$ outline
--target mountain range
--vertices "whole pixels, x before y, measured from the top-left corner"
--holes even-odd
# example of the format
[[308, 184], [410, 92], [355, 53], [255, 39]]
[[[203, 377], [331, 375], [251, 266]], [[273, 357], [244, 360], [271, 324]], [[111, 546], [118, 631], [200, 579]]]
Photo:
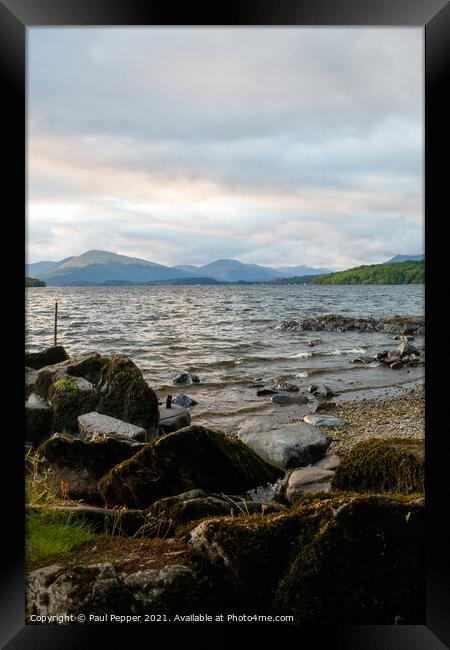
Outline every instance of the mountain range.
[[68, 257], [58, 261], [43, 261], [26, 264], [26, 276], [44, 280], [48, 286], [58, 286], [84, 284], [165, 282], [177, 280], [181, 283], [185, 280], [190, 283], [195, 279], [205, 282], [207, 280], [222, 282], [255, 282], [302, 275], [315, 275], [331, 272], [330, 269], [301, 266], [274, 268], [252, 264], [247, 264], [231, 259], [220, 259], [202, 266], [182, 265], [171, 267], [141, 259], [98, 250], [91, 250], [79, 256]]
[[397, 255], [394, 257], [386, 261], [384, 264], [395, 263], [400, 263], [408, 261], [424, 261], [426, 255], [422, 254], [418, 254], [416, 255]]

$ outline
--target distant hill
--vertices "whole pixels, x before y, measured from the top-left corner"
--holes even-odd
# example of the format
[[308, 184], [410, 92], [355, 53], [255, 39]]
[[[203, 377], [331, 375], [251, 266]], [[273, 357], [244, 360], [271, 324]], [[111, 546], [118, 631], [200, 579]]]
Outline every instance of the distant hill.
[[30, 277], [25, 277], [25, 287], [45, 287], [46, 285], [45, 281], [36, 278]]
[[424, 254], [418, 254], [416, 255], [397, 255], [391, 259], [384, 262], [384, 264], [397, 263], [399, 263], [407, 261], [424, 261], [425, 257]]
[[179, 270], [138, 258], [134, 258], [104, 251], [92, 250], [79, 256], [68, 258], [56, 263], [52, 267], [35, 274], [41, 279], [45, 280], [49, 286], [72, 285], [81, 283], [96, 284], [114, 281], [138, 282], [159, 281], [187, 277], [187, 274]]
[[315, 276], [310, 279], [310, 284], [409, 284], [422, 284], [425, 280], [425, 265], [424, 261], [406, 261], [404, 262], [393, 262], [389, 264], [385, 263], [376, 265], [369, 265], [352, 268], [347, 270], [319, 276]]
[[306, 276], [328, 272], [329, 269], [320, 268], [316, 269], [306, 266], [283, 267], [278, 269], [255, 264], [247, 264], [234, 259], [219, 259], [203, 266], [185, 265], [169, 267], [142, 259], [99, 250], [92, 250], [78, 256], [72, 256], [59, 261], [46, 261], [31, 263], [26, 266], [26, 275], [44, 280], [50, 286], [63, 286], [130, 283], [134, 284], [175, 281], [180, 284], [192, 284], [196, 278], [203, 283], [220, 282], [262, 282], [302, 275]]

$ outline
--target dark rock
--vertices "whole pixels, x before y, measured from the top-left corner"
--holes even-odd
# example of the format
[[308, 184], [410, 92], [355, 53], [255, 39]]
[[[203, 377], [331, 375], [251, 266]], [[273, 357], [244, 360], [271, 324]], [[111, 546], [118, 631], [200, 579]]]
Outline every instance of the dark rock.
[[184, 394], [179, 394], [172, 400], [172, 404], [174, 404], [187, 408], [197, 405], [198, 403], [197, 401], [191, 398]]
[[334, 411], [338, 408], [335, 402], [327, 401], [323, 401], [325, 402], [319, 402], [316, 406], [314, 410], [315, 413], [326, 413]]
[[299, 387], [295, 384], [294, 384], [287, 382], [279, 382], [279, 383], [275, 385], [274, 389], [277, 391], [295, 392], [299, 392]]
[[398, 355], [401, 358], [408, 355], [412, 354], [416, 354], [420, 355], [420, 351], [414, 346], [408, 342], [403, 342], [397, 347]]
[[265, 419], [254, 418], [246, 421], [238, 430], [238, 437], [257, 454], [266, 461], [282, 469], [288, 469], [310, 464], [322, 458], [331, 443], [331, 436], [318, 428], [302, 422], [283, 425], [279, 425], [272, 429], [270, 423]]
[[50, 436], [53, 430], [53, 410], [46, 401], [35, 394], [31, 394], [25, 404], [25, 441], [35, 446], [40, 444], [44, 440]]
[[157, 501], [149, 509], [147, 516], [152, 516], [170, 533], [178, 527], [192, 521], [219, 516], [224, 516], [259, 513], [266, 514], [282, 511], [283, 507], [278, 504], [270, 504], [247, 500], [240, 496], [233, 495], [229, 496], [217, 493], [211, 493], [197, 489]]
[[98, 480], [111, 468], [134, 455], [143, 445], [138, 443], [132, 444], [112, 438], [100, 439], [94, 442], [86, 442], [65, 434], [57, 434], [40, 445], [37, 451], [37, 456], [41, 459], [40, 472], [50, 473], [48, 480], [59, 492], [64, 485], [64, 490], [70, 498], [84, 500], [89, 503], [98, 503], [102, 502], [97, 489]]
[[316, 384], [311, 384], [308, 389], [308, 391], [311, 393], [315, 393], [318, 389], [320, 387]]
[[120, 355], [116, 355], [109, 359], [102, 373], [100, 388], [102, 396], [98, 409], [91, 409], [144, 428], [150, 436], [156, 435], [159, 422], [158, 400], [156, 394], [144, 379], [141, 370], [127, 357]]
[[402, 361], [394, 361], [389, 364], [389, 367], [393, 369], [399, 369], [403, 367], [403, 365]]
[[261, 396], [272, 395], [277, 394], [277, 391], [272, 389], [263, 388], [263, 389], [257, 391], [257, 396]]
[[336, 393], [328, 386], [324, 384], [320, 384], [315, 392], [315, 394], [316, 394], [326, 398], [330, 398], [336, 396]]
[[147, 445], [131, 459], [114, 467], [99, 483], [99, 488], [106, 503], [134, 507], [145, 507], [164, 497], [178, 494], [196, 488], [214, 491], [237, 493], [266, 483], [273, 482], [282, 475], [281, 471], [265, 462], [243, 443], [238, 440], [231, 439], [218, 431], [199, 426], [191, 426], [158, 438]]
[[69, 359], [69, 357], [63, 346], [52, 346], [40, 352], [34, 353], [25, 353], [25, 366], [37, 370], [45, 366], [49, 366]]
[[274, 608], [276, 612], [293, 615], [297, 624], [330, 624], [349, 625], [382, 624], [423, 624], [425, 620], [425, 587], [424, 554], [425, 525], [423, 508], [397, 499], [376, 495], [356, 498], [336, 509], [331, 518], [314, 533], [310, 524], [309, 534], [303, 534], [297, 557], [276, 590]]
[[174, 384], [185, 384], [190, 385], [196, 383], [200, 383], [200, 380], [198, 376], [194, 374], [186, 372], [182, 373], [177, 374], [173, 381]]
[[359, 443], [347, 454], [343, 457], [333, 480], [333, 489], [360, 492], [385, 492], [394, 493], [398, 492], [407, 494], [415, 492], [424, 492], [424, 477], [425, 453], [423, 441], [403, 438], [391, 438], [389, 439], [374, 439]]
[[171, 408], [160, 407], [160, 414], [159, 433], [162, 434], [172, 433], [188, 426], [191, 424], [191, 417], [189, 412], [184, 408], [175, 404], [172, 402]]
[[280, 395], [275, 395], [271, 397], [271, 401], [277, 404], [283, 405], [298, 404], [304, 404], [309, 402], [308, 398], [303, 395], [284, 395], [278, 394]]

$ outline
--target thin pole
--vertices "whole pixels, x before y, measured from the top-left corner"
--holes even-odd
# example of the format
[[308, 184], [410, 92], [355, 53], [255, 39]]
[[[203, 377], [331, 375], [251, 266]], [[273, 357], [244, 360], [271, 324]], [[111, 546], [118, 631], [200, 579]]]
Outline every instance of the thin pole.
[[58, 308], [58, 304], [59, 303], [55, 302], [55, 306], [54, 323], [54, 346], [58, 345], [57, 344], [57, 318]]

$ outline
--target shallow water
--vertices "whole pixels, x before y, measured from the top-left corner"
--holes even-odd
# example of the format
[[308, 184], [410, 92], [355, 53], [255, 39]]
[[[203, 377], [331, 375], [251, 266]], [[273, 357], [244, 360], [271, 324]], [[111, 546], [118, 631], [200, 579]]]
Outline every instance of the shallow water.
[[[325, 382], [345, 399], [366, 389], [374, 393], [382, 392], [386, 386], [396, 386], [424, 378], [424, 368], [393, 370], [373, 364], [365, 366], [350, 363], [353, 357], [394, 348], [397, 344], [390, 334], [349, 332], [285, 332], [276, 328], [281, 321], [331, 313], [362, 317], [395, 314], [424, 315], [424, 286], [418, 285], [378, 286], [314, 285], [231, 285], [224, 286], [70, 287], [28, 288], [26, 295], [26, 349], [34, 351], [53, 344], [54, 302], [58, 301], [58, 343], [64, 345], [70, 355], [91, 351], [127, 354], [136, 362], [161, 399], [167, 394], [187, 393], [200, 403], [190, 411], [194, 420], [232, 432], [242, 419], [255, 415], [263, 415], [280, 421], [299, 416], [312, 407], [299, 405], [284, 407], [273, 405], [267, 397], [256, 397], [255, 381], [270, 385], [279, 380], [297, 383], [302, 391], [313, 381]], [[201, 385], [175, 387], [171, 381], [177, 373], [186, 370], [199, 374]], [[423, 344], [423, 337], [417, 337], [416, 344]], [[312, 340], [316, 344], [311, 348], [307, 343]]]

